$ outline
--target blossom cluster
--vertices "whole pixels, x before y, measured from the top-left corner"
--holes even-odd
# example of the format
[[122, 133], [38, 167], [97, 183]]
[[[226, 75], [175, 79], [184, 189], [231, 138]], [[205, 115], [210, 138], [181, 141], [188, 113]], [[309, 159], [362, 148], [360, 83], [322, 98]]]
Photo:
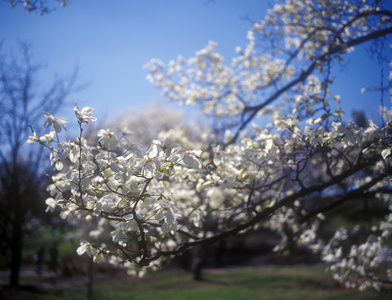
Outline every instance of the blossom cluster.
[[[331, 269], [337, 272], [343, 268], [336, 265], [337, 261], [341, 264], [341, 251], [331, 239], [327, 247], [316, 235], [323, 218], [319, 213], [310, 222], [298, 223], [311, 211], [305, 198], [315, 192], [311, 189], [323, 189], [332, 193], [338, 183], [333, 182], [332, 178], [344, 175], [344, 181], [359, 173], [351, 170], [358, 156], [370, 157], [373, 152], [383, 153], [382, 143], [376, 148], [374, 143], [369, 146], [369, 141], [380, 140], [382, 133], [374, 123], [365, 130], [352, 123], [333, 123], [330, 131], [311, 130], [307, 127], [301, 128], [288, 120], [280, 122], [280, 131], [286, 131], [285, 135], [278, 135], [255, 125], [253, 129], [254, 136], [242, 135], [238, 143], [225, 146], [216, 145], [210, 150], [186, 150], [170, 140], [170, 132], [166, 133], [164, 142], [155, 139], [148, 148], [130, 142], [126, 135], [119, 138], [116, 133], [106, 129], [97, 130], [97, 144], [91, 147], [81, 134], [75, 141], [57, 142], [57, 147], [52, 146], [53, 139], [47, 140], [46, 135], [39, 137], [35, 134], [29, 138], [28, 143], [38, 142], [50, 149], [50, 158], [57, 173], [48, 187], [51, 197], [46, 200], [49, 210], [60, 209], [60, 217], [67, 220], [84, 219], [89, 222], [97, 218], [105, 221], [89, 232], [91, 237], [99, 236], [109, 227], [113, 246], [96, 246], [94, 242], [82, 241], [77, 254], [87, 253], [97, 262], [106, 261], [127, 267], [132, 274], [137, 269], [143, 274], [147, 265], [157, 267], [157, 261], [165, 256], [180, 250], [187, 243], [202, 242], [234, 228], [239, 232], [261, 226], [270, 228], [282, 234], [280, 248], [284, 248], [294, 234], [298, 243], [309, 247], [315, 252], [323, 252], [324, 261], [336, 264]], [[93, 109], [85, 108], [81, 111], [75, 106], [75, 112], [80, 127], [96, 119], [92, 116]], [[379, 155], [373, 164], [365, 165], [380, 172], [387, 167], [388, 157]], [[381, 223], [382, 237], [385, 241], [390, 236], [391, 218], [389, 214]], [[369, 184], [372, 179], [363, 179], [360, 174], [351, 189], [359, 189]], [[329, 175], [317, 175], [312, 168], [325, 169], [331, 168], [336, 165]], [[57, 118], [45, 112], [54, 129], [62, 118]], [[368, 186], [373, 190], [382, 187], [382, 180]], [[327, 161], [322, 160], [322, 152], [328, 153]], [[342, 157], [342, 151], [356, 158]], [[52, 131], [49, 136], [58, 136], [58, 132]], [[374, 257], [370, 266], [377, 267]], [[365, 252], [351, 250], [351, 254]], [[383, 247], [380, 239], [378, 247]]]

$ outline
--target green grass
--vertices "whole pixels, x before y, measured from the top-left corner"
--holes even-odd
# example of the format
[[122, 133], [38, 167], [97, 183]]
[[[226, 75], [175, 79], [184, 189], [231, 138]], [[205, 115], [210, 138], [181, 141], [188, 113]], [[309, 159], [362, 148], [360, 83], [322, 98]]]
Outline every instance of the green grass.
[[[148, 275], [143, 279], [138, 279], [126, 276], [119, 276], [97, 279], [94, 286], [94, 300], [130, 300], [134, 299], [141, 300], [153, 299], [166, 300], [174, 300], [179, 299], [184, 300], [199, 299], [206, 300], [210, 299], [219, 300], [250, 299], [254, 300], [261, 299], [352, 299], [360, 300], [373, 299], [391, 299], [392, 294], [372, 292], [361, 293], [355, 290], [347, 290], [340, 287], [332, 280], [322, 267], [267, 267], [231, 270], [220, 270], [208, 271], [204, 272], [205, 281], [201, 282], [192, 281], [190, 273], [178, 272], [162, 272]], [[65, 299], [86, 299], [86, 292], [85, 279], [80, 279], [61, 289], [47, 289], [43, 292], [35, 293], [24, 291], [14, 292], [10, 299], [40, 299], [44, 300]]]

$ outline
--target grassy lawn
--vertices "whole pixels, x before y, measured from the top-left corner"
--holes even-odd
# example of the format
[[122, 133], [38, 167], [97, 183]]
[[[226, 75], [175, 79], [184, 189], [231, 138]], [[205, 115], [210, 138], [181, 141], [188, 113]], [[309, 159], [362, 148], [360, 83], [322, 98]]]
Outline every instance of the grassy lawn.
[[[254, 300], [259, 299], [352, 299], [360, 300], [371, 299], [392, 299], [392, 294], [371, 292], [361, 293], [355, 290], [347, 290], [340, 287], [324, 271], [322, 267], [296, 267], [269, 267], [229, 270], [211, 270], [204, 273], [205, 281], [201, 282], [192, 281], [190, 273], [178, 272], [162, 272], [148, 275], [145, 279], [138, 279], [126, 276], [103, 278], [97, 279], [94, 286], [94, 299], [103, 300], [137, 299], [182, 300], [200, 299], [205, 300], [211, 299], [218, 300], [250, 299]], [[49, 287], [39, 291], [19, 291], [8, 295], [7, 299], [21, 299], [25, 300], [32, 299], [48, 300], [61, 299], [86, 299], [86, 279], [80, 278], [69, 282], [68, 286], [53, 288]], [[31, 285], [32, 278], [26, 278]], [[59, 281], [63, 279], [55, 279]]]

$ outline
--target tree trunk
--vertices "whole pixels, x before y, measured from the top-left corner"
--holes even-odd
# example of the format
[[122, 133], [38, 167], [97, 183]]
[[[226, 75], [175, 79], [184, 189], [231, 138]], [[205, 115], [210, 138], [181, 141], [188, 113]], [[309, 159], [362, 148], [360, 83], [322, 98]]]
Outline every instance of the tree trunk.
[[94, 265], [93, 258], [88, 257], [88, 268], [87, 277], [88, 275], [87, 284], [87, 299], [92, 299], [93, 297], [93, 281], [94, 269]]
[[11, 288], [15, 288], [19, 286], [20, 269], [22, 257], [22, 247], [23, 237], [22, 224], [17, 217], [13, 222], [12, 231], [13, 229], [11, 240], [11, 250], [10, 279], [9, 283]]
[[192, 254], [191, 270], [193, 279], [197, 281], [201, 281], [202, 279], [202, 268], [206, 258], [207, 252], [207, 250], [205, 246], [201, 245], [198, 245], [194, 247], [193, 256]]
[[12, 179], [10, 192], [11, 191], [10, 197], [11, 201], [11, 212], [10, 212], [13, 217], [11, 220], [12, 227], [11, 230], [11, 243], [10, 248], [11, 252], [10, 279], [10, 287], [15, 288], [19, 286], [20, 270], [22, 258], [22, 247], [24, 234], [23, 229], [23, 222], [24, 218], [23, 209], [23, 199], [20, 195], [21, 189], [19, 178], [16, 170], [18, 169], [14, 166], [14, 171], [11, 176]]

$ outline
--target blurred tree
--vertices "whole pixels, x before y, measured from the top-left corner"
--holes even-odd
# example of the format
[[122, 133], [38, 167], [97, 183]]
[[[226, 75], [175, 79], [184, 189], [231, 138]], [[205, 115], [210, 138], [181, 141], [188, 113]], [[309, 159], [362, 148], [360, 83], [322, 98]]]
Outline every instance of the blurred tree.
[[364, 128], [367, 128], [368, 126], [368, 119], [367, 119], [365, 114], [362, 110], [354, 109], [352, 113], [353, 120], [357, 126]]
[[[134, 143], [138, 143], [141, 145], [148, 145], [158, 137], [165, 139], [169, 136], [172, 141], [182, 145], [193, 146], [201, 142], [200, 133], [204, 132], [207, 136], [211, 134], [211, 122], [204, 117], [196, 113], [192, 116], [188, 115], [185, 119], [184, 111], [169, 103], [161, 101], [155, 101], [141, 109], [128, 109], [113, 118], [109, 118], [102, 128], [109, 128], [117, 133], [121, 136], [127, 136]], [[96, 142], [98, 139], [97, 134], [98, 128], [95, 128], [85, 136], [90, 142]]]
[[48, 166], [47, 162], [42, 159], [42, 151], [25, 146], [31, 126], [37, 127], [38, 116], [45, 110], [55, 111], [63, 104], [70, 93], [76, 91], [75, 83], [76, 72], [67, 80], [54, 80], [51, 86], [42, 93], [37, 92], [39, 87], [37, 82], [42, 66], [31, 62], [30, 46], [20, 42], [21, 55], [17, 58], [6, 55], [0, 47], [0, 110], [1, 116], [0, 125], [0, 217], [1, 247], [9, 250], [11, 257], [10, 266], [11, 270], [10, 283], [12, 287], [18, 286], [24, 233], [33, 219], [44, 212], [37, 199], [43, 197], [44, 185], [41, 175]]

